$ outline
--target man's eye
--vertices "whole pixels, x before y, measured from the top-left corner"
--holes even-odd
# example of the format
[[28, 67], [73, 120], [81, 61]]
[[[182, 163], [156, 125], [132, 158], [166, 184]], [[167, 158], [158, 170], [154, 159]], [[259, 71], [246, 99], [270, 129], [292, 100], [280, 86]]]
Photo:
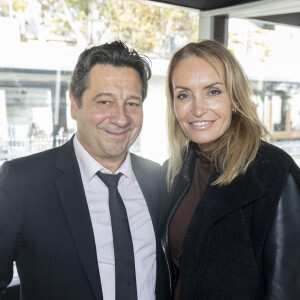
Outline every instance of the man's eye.
[[132, 102], [128, 102], [127, 105], [132, 107], [136, 107], [140, 106], [140, 103]]
[[110, 103], [110, 101], [106, 100], [100, 100], [96, 103], [103, 105], [106, 105]]

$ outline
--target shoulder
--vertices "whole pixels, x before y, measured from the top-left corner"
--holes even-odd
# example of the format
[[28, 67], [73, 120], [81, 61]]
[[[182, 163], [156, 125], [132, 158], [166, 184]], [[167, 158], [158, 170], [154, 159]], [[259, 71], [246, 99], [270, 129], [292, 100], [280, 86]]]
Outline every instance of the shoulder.
[[[34, 184], [38, 187], [45, 183], [45, 178], [48, 178], [52, 171], [55, 160], [53, 154], [56, 150], [48, 150], [48, 151], [24, 157], [19, 158], [9, 161], [4, 162], [1, 167], [0, 172], [0, 192], [5, 193], [9, 197], [16, 198], [15, 200], [17, 201], [21, 195], [25, 195], [27, 190], [31, 189], [33, 184]], [[49, 166], [52, 162], [52, 167]]]
[[169, 164], [169, 159], [167, 160], [163, 163], [162, 168], [163, 172], [165, 172], [166, 174]]
[[4, 162], [0, 169], [11, 169], [17, 172], [24, 175], [33, 173], [40, 171], [48, 172], [50, 165], [52, 168], [55, 164], [59, 153], [60, 152], [64, 153], [67, 147], [70, 147], [70, 141], [65, 144], [59, 147], [54, 148], [34, 154], [18, 158], [8, 161]]
[[142, 157], [132, 153], [130, 153], [132, 165], [133, 168], [138, 167], [145, 168], [145, 171], [160, 172], [161, 172], [162, 168], [161, 165], [156, 162], [153, 161]]
[[265, 141], [261, 141], [261, 145], [258, 152], [259, 155], [269, 156], [272, 155], [272, 156], [275, 155], [277, 159], [278, 158], [282, 155], [287, 156], [289, 156], [284, 150], [272, 144]]
[[264, 142], [262, 142], [261, 146], [257, 154], [255, 159], [249, 168], [254, 170], [255, 174], [262, 183], [270, 188], [274, 187], [279, 188], [281, 191], [289, 175], [292, 174], [300, 183], [300, 172], [299, 168], [296, 164], [291, 156], [283, 150], [271, 144]]
[[42, 152], [22, 157], [7, 161], [3, 163], [3, 167], [5, 167], [10, 166], [11, 168], [23, 170], [30, 168], [30, 169], [35, 166], [42, 166], [39, 164], [43, 164], [43, 162], [46, 162], [47, 164], [55, 157], [56, 149], [51, 149]]
[[267, 171], [269, 168], [269, 172], [273, 170], [277, 170], [286, 171], [290, 170], [295, 163], [292, 157], [287, 153], [283, 150], [273, 145], [263, 141], [255, 159], [255, 165], [263, 171]]

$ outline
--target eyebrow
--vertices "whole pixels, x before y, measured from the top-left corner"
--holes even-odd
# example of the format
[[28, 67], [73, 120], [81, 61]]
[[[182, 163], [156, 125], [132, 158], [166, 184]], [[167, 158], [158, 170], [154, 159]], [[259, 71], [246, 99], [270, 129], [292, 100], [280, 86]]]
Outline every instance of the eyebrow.
[[94, 102], [97, 98], [102, 97], [111, 97], [114, 95], [112, 93], [104, 92], [100, 92], [100, 93], [94, 96], [93, 98]]
[[[225, 85], [221, 82], [215, 82], [210, 84], [209, 84], [204, 87], [206, 89], [207, 89], [213, 86], [218, 85]], [[175, 90], [178, 89], [182, 89], [189, 90], [189, 88], [187, 87], [181, 86], [177, 86], [173, 89]]]
[[209, 88], [215, 85], [224, 85], [224, 83], [222, 82], [215, 82], [206, 86], [205, 87], [205, 88]]
[[131, 96], [127, 97], [127, 99], [132, 99], [142, 101], [142, 97], [137, 96], [133, 95], [129, 95]]
[[[93, 99], [95, 102], [97, 98], [102, 97], [114, 97], [114, 94], [113, 93], [105, 92], [100, 92], [100, 93], [94, 96]], [[133, 95], [131, 95], [126, 98], [128, 99], [132, 99], [142, 101], [142, 97], [137, 96]]]

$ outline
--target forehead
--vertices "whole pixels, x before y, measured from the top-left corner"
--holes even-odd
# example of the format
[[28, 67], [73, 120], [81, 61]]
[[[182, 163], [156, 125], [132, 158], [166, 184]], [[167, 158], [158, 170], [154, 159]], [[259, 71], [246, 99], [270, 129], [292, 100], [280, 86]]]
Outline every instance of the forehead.
[[141, 90], [142, 84], [140, 76], [138, 72], [134, 68], [128, 67], [118, 67], [110, 65], [96, 64], [90, 71], [88, 75], [88, 88], [107, 86], [126, 87], [131, 88], [133, 87]]
[[174, 68], [172, 76], [172, 81], [174, 82], [185, 80], [193, 79], [204, 80], [217, 79], [223, 81], [224, 77], [224, 68], [218, 59], [215, 59], [211, 62], [209, 62], [203, 58], [195, 56], [189, 56], [191, 57], [186, 57], [182, 59], [178, 62]]

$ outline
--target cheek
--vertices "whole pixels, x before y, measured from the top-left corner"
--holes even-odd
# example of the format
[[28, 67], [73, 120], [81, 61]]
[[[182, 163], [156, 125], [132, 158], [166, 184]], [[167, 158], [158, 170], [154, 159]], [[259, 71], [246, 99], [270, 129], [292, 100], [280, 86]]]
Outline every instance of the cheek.
[[91, 110], [87, 115], [86, 117], [93, 123], [100, 123], [104, 121], [104, 120], [109, 118], [110, 114], [107, 112], [102, 111], [95, 109], [96, 110]]
[[231, 108], [228, 109], [223, 111], [223, 126], [225, 132], [230, 126], [232, 121], [232, 112]]
[[224, 113], [229, 123], [231, 123], [232, 115], [232, 111], [231, 104], [229, 107], [229, 104], [226, 108], [226, 110], [224, 110]]
[[134, 121], [134, 125], [139, 129], [141, 129], [143, 124], [143, 114], [140, 114], [138, 117], [137, 115]]
[[178, 120], [179, 121], [183, 119], [186, 115], [188, 113], [188, 109], [186, 104], [176, 101], [174, 101], [174, 109], [175, 115]]
[[135, 126], [140, 127], [142, 126], [143, 122], [143, 110], [144, 109], [141, 108], [131, 111], [128, 112], [127, 115], [131, 120], [131, 121]]
[[230, 123], [231, 122], [232, 114], [232, 108], [231, 104], [228, 99], [223, 99], [222, 101], [218, 101], [214, 103], [211, 104], [210, 109], [214, 111], [217, 114], [222, 117], [223, 120], [225, 121], [225, 120]]

